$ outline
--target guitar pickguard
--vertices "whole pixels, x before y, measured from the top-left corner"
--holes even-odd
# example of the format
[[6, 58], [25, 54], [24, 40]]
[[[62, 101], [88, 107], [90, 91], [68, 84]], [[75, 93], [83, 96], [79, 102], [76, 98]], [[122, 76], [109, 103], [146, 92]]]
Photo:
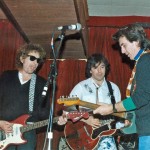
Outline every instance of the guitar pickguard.
[[2, 150], [6, 148], [8, 146], [14, 144], [22, 144], [28, 142], [20, 137], [22, 137], [22, 134], [20, 130], [20, 127], [24, 126], [20, 124], [14, 124], [13, 127], [13, 132], [8, 134], [3, 134], [2, 132], [1, 136], [2, 140], [0, 142], [0, 150]]
[[92, 139], [96, 139], [98, 137], [108, 136], [109, 134], [109, 136], [115, 134], [115, 133], [117, 129], [114, 128], [116, 123], [116, 121], [111, 122], [110, 124], [106, 124], [98, 128], [94, 129], [93, 130], [91, 135]]

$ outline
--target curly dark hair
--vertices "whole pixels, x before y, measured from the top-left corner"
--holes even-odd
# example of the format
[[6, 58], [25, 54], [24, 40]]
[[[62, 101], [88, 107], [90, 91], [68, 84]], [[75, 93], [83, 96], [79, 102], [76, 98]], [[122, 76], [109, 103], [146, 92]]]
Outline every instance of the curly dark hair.
[[87, 60], [87, 61], [86, 67], [85, 74], [87, 78], [91, 77], [91, 75], [90, 71], [92, 67], [96, 67], [97, 62], [98, 63], [102, 63], [103, 62], [106, 68], [105, 76], [106, 78], [110, 70], [110, 65], [108, 61], [103, 55], [99, 53], [94, 53], [96, 54], [92, 54]]
[[30, 44], [26, 44], [22, 46], [17, 50], [16, 61], [16, 67], [18, 68], [22, 68], [23, 66], [22, 62], [20, 61], [20, 57], [26, 58], [29, 53], [34, 51], [39, 53], [41, 60], [43, 60], [43, 62], [46, 57], [46, 53], [44, 49], [38, 44], [28, 43]]
[[126, 26], [124, 26], [121, 28], [112, 36], [113, 40], [117, 41], [118, 42], [120, 37], [121, 37], [125, 36], [127, 39], [128, 40], [131, 42], [135, 41], [139, 41], [139, 46], [142, 48], [140, 49], [147, 50], [145, 49], [150, 48], [150, 42], [147, 38], [147, 36], [145, 32], [143, 27], [140, 24], [136, 23], [134, 24], [130, 24]]

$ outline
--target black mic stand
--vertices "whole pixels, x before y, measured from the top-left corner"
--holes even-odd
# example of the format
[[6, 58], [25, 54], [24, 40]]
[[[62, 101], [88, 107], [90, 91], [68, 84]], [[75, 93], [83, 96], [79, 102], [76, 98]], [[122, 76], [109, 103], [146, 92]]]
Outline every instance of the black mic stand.
[[[48, 126], [49, 131], [48, 134], [48, 141], [49, 139], [48, 144], [48, 150], [52, 150], [52, 143], [53, 135], [52, 131], [53, 121], [54, 107], [56, 87], [56, 77], [58, 72], [57, 69], [57, 65], [56, 60], [58, 56], [60, 48], [61, 48], [62, 42], [64, 38], [65, 34], [65, 30], [62, 30], [61, 35], [59, 35], [60, 43], [56, 52], [56, 56], [54, 51], [53, 49], [54, 60], [51, 66], [50, 81], [52, 82], [53, 86], [52, 95], [52, 99], [50, 111], [49, 120], [50, 120]], [[50, 45], [52, 45], [52, 49], [54, 48], [52, 44]], [[52, 76], [52, 80], [51, 78]]]

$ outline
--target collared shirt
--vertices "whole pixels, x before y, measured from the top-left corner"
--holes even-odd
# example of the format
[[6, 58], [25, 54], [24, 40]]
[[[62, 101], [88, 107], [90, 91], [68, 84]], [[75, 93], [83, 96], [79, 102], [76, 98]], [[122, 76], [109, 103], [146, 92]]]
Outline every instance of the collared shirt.
[[134, 60], [136, 60], [137, 61], [143, 52], [145, 50], [141, 49], [140, 50], [134, 58]]
[[[71, 98], [72, 96], [76, 96], [81, 100], [92, 103], [96, 104], [96, 87], [98, 87], [98, 86], [94, 81], [92, 78], [88, 78], [88, 79], [82, 81], [77, 84], [73, 89], [70, 94]], [[106, 80], [104, 79], [103, 83], [102, 84], [98, 89], [98, 94], [99, 102], [108, 103], [106, 104], [111, 104], [111, 99], [109, 91]], [[112, 82], [110, 82], [112, 86], [113, 91], [116, 103], [117, 101], [118, 103], [121, 99], [121, 96], [120, 91], [117, 85]]]
[[[92, 78], [88, 78], [88, 79], [82, 81], [77, 84], [72, 90], [70, 94], [70, 97], [75, 96], [77, 96], [80, 100], [96, 104], [97, 97], [96, 90], [98, 87], [98, 96], [99, 102], [101, 102], [111, 104], [111, 99], [107, 83], [105, 79], [105, 77], [103, 82], [100, 87], [96, 84]], [[99, 142], [97, 149], [100, 150], [106, 149], [110, 149], [111, 146], [111, 150], [117, 150], [115, 142], [113, 138], [114, 137], [109, 136], [105, 137], [105, 135]], [[115, 99], [116, 102], [119, 102], [121, 100], [121, 96], [120, 91], [117, 85], [111, 82], [110, 82], [112, 86], [113, 92]], [[123, 126], [122, 123], [120, 126], [119, 124], [115, 127], [119, 128]], [[80, 108], [83, 108], [81, 105]]]

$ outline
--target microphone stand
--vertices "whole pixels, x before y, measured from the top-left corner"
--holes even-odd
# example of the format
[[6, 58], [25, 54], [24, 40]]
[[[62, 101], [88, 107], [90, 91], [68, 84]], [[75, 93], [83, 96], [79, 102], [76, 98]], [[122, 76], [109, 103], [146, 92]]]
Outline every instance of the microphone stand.
[[[49, 138], [48, 145], [48, 150], [52, 150], [52, 142], [53, 136], [52, 129], [53, 121], [54, 107], [56, 87], [56, 77], [58, 73], [57, 66], [56, 62], [57, 62], [56, 60], [58, 56], [60, 48], [61, 48], [62, 42], [64, 38], [65, 34], [65, 30], [62, 30], [62, 32], [60, 36], [59, 34], [60, 43], [56, 52], [56, 56], [54, 51], [53, 50], [54, 60], [51, 66], [50, 78], [52, 78], [52, 80], [50, 80], [53, 84], [52, 99], [50, 111], [49, 120], [50, 120], [48, 126], [49, 131], [48, 134], [48, 140]], [[52, 41], [51, 43], [52, 49], [55, 47], [53, 47], [53, 43]], [[53, 39], [51, 40], [53, 41]]]

